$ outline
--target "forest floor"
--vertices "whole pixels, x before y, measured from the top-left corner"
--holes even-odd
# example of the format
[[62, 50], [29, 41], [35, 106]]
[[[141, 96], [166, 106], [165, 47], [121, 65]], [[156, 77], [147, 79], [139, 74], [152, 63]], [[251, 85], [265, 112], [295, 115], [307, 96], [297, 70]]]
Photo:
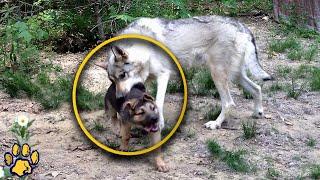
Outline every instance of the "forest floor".
[[[37, 144], [33, 148], [40, 152], [40, 163], [31, 176], [31, 178], [37, 179], [173, 179], [263, 179], [272, 177], [282, 179], [308, 178], [312, 165], [320, 163], [320, 92], [305, 91], [296, 99], [291, 98], [283, 91], [270, 91], [270, 87], [277, 82], [283, 83], [291, 81], [278, 75], [277, 68], [281, 66], [297, 67], [307, 62], [290, 60], [282, 53], [269, 53], [268, 46], [276, 24], [270, 20], [264, 20], [260, 17], [240, 19], [253, 31], [256, 39], [261, 63], [266, 71], [275, 77], [276, 81], [265, 82], [262, 88], [265, 113], [265, 119], [252, 119], [251, 116], [253, 104], [253, 100], [244, 98], [241, 91], [234, 85], [231, 92], [237, 106], [232, 110], [227, 126], [232, 127], [215, 130], [206, 129], [203, 125], [209, 120], [205, 118], [206, 111], [220, 103], [219, 99], [208, 96], [190, 96], [188, 102], [191, 106], [179, 129], [163, 148], [164, 158], [171, 168], [167, 173], [157, 172], [153, 163], [152, 154], [130, 157], [124, 157], [113, 155], [101, 149], [92, 143], [79, 128], [73, 113], [71, 103], [65, 103], [59, 109], [48, 111], [43, 109], [39, 103], [29, 99], [14, 99], [4, 92], [0, 92], [0, 135], [1, 153], [9, 151], [15, 138], [9, 130], [18, 113], [24, 112], [35, 121], [31, 128], [33, 135], [30, 140], [30, 144]], [[245, 173], [230, 169], [224, 162], [212, 157], [207, 147], [207, 140], [215, 140], [225, 149], [230, 151], [245, 150], [244, 159], [253, 167], [254, 171]], [[103, 70], [91, 65], [86, 71], [83, 82], [90, 91], [97, 92], [104, 92], [108, 85], [107, 74]], [[75, 72], [79, 64], [83, 59], [87, 52], [75, 54], [57, 54], [52, 57], [52, 63], [60, 65], [65, 73]], [[174, 120], [180, 109], [181, 94], [167, 94], [165, 101], [165, 115], [166, 119]], [[88, 128], [94, 134], [100, 134], [94, 130], [94, 121], [104, 121], [104, 110], [82, 111], [81, 116]], [[246, 140], [243, 136], [241, 123], [250, 120], [257, 122], [257, 134], [254, 138]], [[319, 53], [316, 60], [307, 64], [320, 67]], [[108, 138], [104, 134], [99, 138]], [[306, 40], [305, 44], [311, 43]]]

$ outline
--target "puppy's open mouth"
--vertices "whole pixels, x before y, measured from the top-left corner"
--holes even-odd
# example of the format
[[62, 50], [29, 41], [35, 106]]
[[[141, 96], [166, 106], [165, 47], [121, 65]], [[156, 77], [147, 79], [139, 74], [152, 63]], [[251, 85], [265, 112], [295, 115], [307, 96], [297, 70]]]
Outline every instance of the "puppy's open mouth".
[[155, 124], [151, 124], [144, 126], [144, 130], [146, 130], [148, 132], [157, 132], [159, 129], [158, 123], [153, 123]]

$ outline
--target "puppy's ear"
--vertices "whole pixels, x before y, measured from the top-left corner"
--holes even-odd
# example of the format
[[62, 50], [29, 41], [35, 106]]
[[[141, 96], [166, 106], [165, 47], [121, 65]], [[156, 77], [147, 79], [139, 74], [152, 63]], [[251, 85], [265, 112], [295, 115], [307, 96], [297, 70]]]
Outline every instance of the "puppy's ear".
[[146, 101], [154, 101], [154, 98], [148, 94], [144, 93], [143, 100]]
[[123, 49], [117, 46], [112, 46], [111, 49], [115, 57], [115, 60], [118, 61], [122, 61], [127, 59], [128, 57], [128, 53]]
[[100, 62], [94, 63], [95, 65], [104, 69], [107, 69], [108, 64], [106, 63], [108, 62], [103, 61], [105, 62]]
[[133, 100], [126, 101], [123, 105], [121, 110], [120, 115], [121, 116], [123, 120], [129, 120], [132, 115], [134, 114], [134, 110], [138, 102], [136, 99], [131, 99]]

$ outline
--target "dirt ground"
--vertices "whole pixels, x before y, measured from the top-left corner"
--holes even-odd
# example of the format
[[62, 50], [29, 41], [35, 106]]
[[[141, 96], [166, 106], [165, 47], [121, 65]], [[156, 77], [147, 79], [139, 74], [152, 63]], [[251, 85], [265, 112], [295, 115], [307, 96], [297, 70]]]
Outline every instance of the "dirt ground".
[[[242, 92], [236, 87], [232, 88], [232, 95], [237, 106], [232, 111], [232, 116], [228, 121], [228, 126], [232, 126], [232, 129], [208, 130], [202, 126], [207, 121], [204, 117], [209, 108], [219, 103], [219, 100], [212, 97], [202, 97], [190, 96], [188, 102], [191, 106], [184, 121], [175, 135], [164, 147], [164, 158], [170, 167], [170, 171], [166, 173], [156, 172], [151, 154], [134, 157], [121, 157], [106, 152], [90, 142], [80, 129], [75, 119], [70, 103], [65, 103], [58, 110], [46, 111], [36, 102], [29, 99], [12, 99], [5, 92], [0, 92], [0, 144], [1, 154], [10, 150], [14, 140], [13, 136], [9, 129], [17, 115], [22, 112], [26, 113], [35, 121], [31, 129], [33, 133], [30, 144], [36, 144], [32, 147], [40, 152], [40, 165], [35, 169], [31, 178], [38, 179], [169, 179], [266, 179], [267, 168], [273, 168], [280, 172], [280, 179], [291, 179], [307, 175], [311, 164], [320, 164], [320, 92], [304, 92], [297, 100], [287, 97], [285, 92], [268, 93], [267, 88], [274, 82], [266, 82], [263, 87], [263, 103], [265, 110], [266, 118], [257, 120], [257, 136], [249, 140], [244, 140], [241, 125], [242, 121], [251, 120], [253, 101], [243, 98]], [[267, 44], [270, 40], [271, 30], [275, 24], [257, 17], [256, 19], [245, 19], [241, 20], [255, 33], [261, 63], [266, 71], [272, 74], [277, 78], [276, 67], [280, 65], [296, 66], [304, 62], [291, 62], [282, 54], [276, 55], [272, 58], [268, 58], [267, 49]], [[211, 157], [206, 147], [207, 139], [214, 139], [224, 148], [228, 150], [243, 149], [247, 151], [245, 159], [255, 166], [256, 172], [244, 173], [236, 172], [227, 167], [225, 163]], [[105, 91], [108, 84], [105, 72], [91, 65], [86, 72], [83, 82], [92, 92]], [[74, 72], [86, 53], [54, 55], [53, 62], [62, 66], [64, 72]], [[175, 104], [181, 100], [180, 94], [171, 94], [166, 97], [165, 118], [174, 119], [167, 116], [174, 114], [179, 107]], [[104, 116], [102, 110], [97, 111], [82, 112], [81, 116], [91, 122]], [[316, 147], [310, 147], [306, 145], [309, 138], [316, 139]], [[314, 64], [319, 67], [319, 57]]]

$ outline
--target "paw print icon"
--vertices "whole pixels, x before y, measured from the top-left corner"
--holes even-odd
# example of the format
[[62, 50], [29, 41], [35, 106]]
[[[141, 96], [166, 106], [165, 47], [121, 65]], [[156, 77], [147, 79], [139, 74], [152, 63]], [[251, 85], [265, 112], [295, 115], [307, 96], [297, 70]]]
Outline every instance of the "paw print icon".
[[4, 161], [6, 165], [6, 166], [10, 167], [10, 172], [12, 175], [16, 175], [20, 177], [27, 175], [32, 173], [33, 170], [37, 165], [39, 161], [39, 154], [37, 150], [35, 150], [31, 152], [31, 147], [27, 144], [23, 144], [21, 148], [20, 145], [16, 144], [15, 143], [12, 147], [12, 151], [10, 152], [6, 152], [4, 155]]

